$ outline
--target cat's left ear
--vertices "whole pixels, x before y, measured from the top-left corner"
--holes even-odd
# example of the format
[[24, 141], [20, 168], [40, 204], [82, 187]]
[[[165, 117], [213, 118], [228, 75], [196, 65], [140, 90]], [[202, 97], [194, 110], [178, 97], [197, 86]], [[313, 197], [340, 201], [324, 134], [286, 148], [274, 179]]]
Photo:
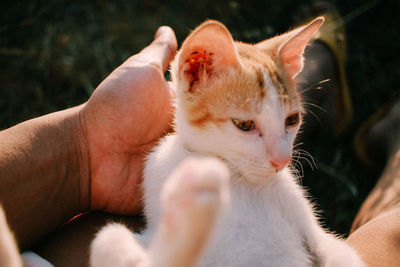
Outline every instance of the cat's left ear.
[[303, 54], [306, 47], [310, 39], [315, 32], [320, 28], [324, 21], [324, 17], [318, 17], [308, 24], [302, 27], [296, 29], [284, 34], [266, 41], [257, 44], [257, 46], [267, 49], [273, 49], [277, 52], [279, 60], [283, 68], [291, 79], [295, 78], [301, 71], [303, 67]]

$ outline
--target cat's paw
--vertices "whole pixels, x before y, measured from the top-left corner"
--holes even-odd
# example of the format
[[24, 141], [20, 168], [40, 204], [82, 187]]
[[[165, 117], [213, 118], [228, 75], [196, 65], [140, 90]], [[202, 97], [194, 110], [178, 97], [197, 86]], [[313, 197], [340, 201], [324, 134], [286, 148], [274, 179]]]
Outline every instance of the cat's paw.
[[361, 261], [360, 257], [354, 252], [350, 253], [346, 253], [341, 255], [329, 256], [326, 261], [325, 267], [364, 267], [366, 266], [362, 260]]
[[187, 158], [178, 166], [167, 180], [162, 192], [163, 219], [150, 248], [150, 256], [152, 261], [156, 267], [159, 263], [164, 266], [192, 266], [205, 247], [215, 225], [221, 211], [226, 205], [229, 199], [228, 183], [229, 172], [223, 163], [216, 159], [208, 158]]
[[323, 266], [328, 267], [363, 267], [367, 265], [363, 262], [357, 252], [349, 245], [345, 241], [341, 240], [335, 240], [335, 242], [331, 242], [331, 249], [327, 248], [325, 253], [324, 262]]
[[116, 223], [112, 223], [102, 228], [97, 234], [91, 245], [90, 252], [90, 266], [93, 267], [111, 266], [115, 267], [130, 266], [140, 267], [149, 266], [147, 253], [138, 243], [135, 239], [132, 232], [124, 226]]
[[218, 213], [228, 203], [229, 197], [228, 183], [229, 173], [225, 165], [219, 160], [212, 158], [197, 158], [191, 157], [184, 160], [174, 171], [164, 186], [162, 193], [162, 205], [166, 216], [172, 218], [167, 218], [166, 224], [175, 224], [173, 217], [176, 216], [181, 217], [179, 223], [183, 221], [195, 221], [194, 217], [200, 218], [200, 222], [212, 220]]

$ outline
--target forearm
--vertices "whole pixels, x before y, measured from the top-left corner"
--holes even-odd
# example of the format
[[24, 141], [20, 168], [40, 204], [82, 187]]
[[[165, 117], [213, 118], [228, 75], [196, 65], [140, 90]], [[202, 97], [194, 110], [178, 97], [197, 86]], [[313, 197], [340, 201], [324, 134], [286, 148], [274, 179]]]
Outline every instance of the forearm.
[[0, 132], [0, 200], [6, 212], [8, 222], [16, 237], [21, 248], [28, 246], [76, 214], [87, 209], [89, 205], [89, 194], [83, 193], [88, 191], [89, 178], [87, 158], [84, 154], [85, 150], [83, 147], [85, 143], [84, 136], [80, 131], [79, 111], [81, 107], [77, 107], [30, 120]]

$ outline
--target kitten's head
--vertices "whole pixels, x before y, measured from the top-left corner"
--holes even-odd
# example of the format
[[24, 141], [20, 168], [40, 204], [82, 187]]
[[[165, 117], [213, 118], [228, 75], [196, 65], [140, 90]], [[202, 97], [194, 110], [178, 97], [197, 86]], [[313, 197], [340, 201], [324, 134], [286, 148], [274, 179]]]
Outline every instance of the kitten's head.
[[253, 45], [233, 41], [232, 36], [224, 25], [215, 21], [207, 21], [194, 30], [184, 42], [180, 51], [172, 66], [172, 75], [178, 94], [176, 118], [176, 130], [183, 139], [184, 144], [187, 149], [203, 154], [216, 156], [226, 161], [230, 168], [240, 173], [250, 182], [259, 182], [281, 170], [290, 162], [294, 140], [299, 128], [303, 110], [301, 96], [296, 88], [295, 77], [302, 70], [304, 49], [312, 35], [321, 25], [324, 19], [319, 17], [307, 25], [271, 39]]

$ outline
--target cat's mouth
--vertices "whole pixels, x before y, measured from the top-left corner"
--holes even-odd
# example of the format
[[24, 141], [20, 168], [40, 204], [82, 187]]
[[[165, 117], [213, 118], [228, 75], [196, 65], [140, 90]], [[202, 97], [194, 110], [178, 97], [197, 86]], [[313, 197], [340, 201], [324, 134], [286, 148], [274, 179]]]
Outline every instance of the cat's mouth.
[[261, 183], [266, 181], [269, 177], [274, 176], [281, 170], [278, 171], [273, 167], [265, 161], [254, 159], [250, 159], [246, 162], [242, 162], [237, 160], [229, 160], [221, 156], [215, 156], [219, 159], [225, 163], [228, 168], [233, 179], [239, 179], [247, 181], [253, 183]]

